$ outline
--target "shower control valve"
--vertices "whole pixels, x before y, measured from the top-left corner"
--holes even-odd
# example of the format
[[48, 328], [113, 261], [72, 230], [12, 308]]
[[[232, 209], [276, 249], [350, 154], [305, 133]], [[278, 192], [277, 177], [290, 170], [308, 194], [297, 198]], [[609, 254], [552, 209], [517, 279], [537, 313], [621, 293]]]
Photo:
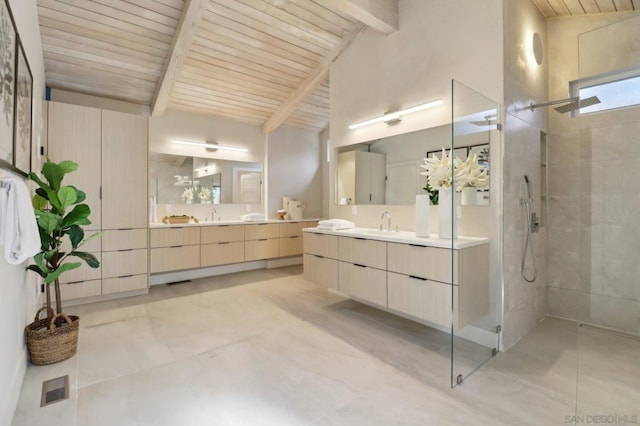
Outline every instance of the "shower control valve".
[[539, 231], [540, 225], [540, 219], [536, 213], [532, 211], [531, 216], [531, 221], [530, 226], [531, 232], [535, 233]]

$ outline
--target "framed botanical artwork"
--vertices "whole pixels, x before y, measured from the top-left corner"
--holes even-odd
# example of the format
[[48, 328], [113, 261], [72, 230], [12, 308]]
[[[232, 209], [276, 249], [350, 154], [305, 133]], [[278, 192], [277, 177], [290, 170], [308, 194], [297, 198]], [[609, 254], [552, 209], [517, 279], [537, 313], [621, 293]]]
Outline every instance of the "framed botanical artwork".
[[[468, 153], [468, 147], [464, 146], [466, 147], [459, 147], [454, 149], [454, 157], [458, 157], [459, 159], [463, 161], [467, 159]], [[431, 158], [435, 157], [440, 158], [442, 154], [442, 149], [439, 149], [441, 150], [427, 152], [427, 158]], [[449, 155], [450, 151], [450, 149], [446, 149], [446, 154]]]
[[0, 166], [6, 168], [13, 169], [14, 163], [14, 156], [13, 145], [14, 141], [15, 73], [15, 56], [17, 44], [17, 35], [12, 15], [7, 0], [0, 0]]
[[476, 155], [479, 164], [482, 168], [486, 170], [487, 174], [489, 174], [490, 164], [490, 158], [489, 143], [485, 144], [475, 145], [469, 147], [469, 156]]
[[32, 134], [32, 111], [33, 89], [33, 77], [20, 39], [18, 36], [18, 48], [16, 51], [16, 79], [15, 102], [15, 109], [14, 146], [13, 144], [15, 163], [15, 167], [27, 174], [31, 172], [31, 154], [32, 148], [31, 144]]

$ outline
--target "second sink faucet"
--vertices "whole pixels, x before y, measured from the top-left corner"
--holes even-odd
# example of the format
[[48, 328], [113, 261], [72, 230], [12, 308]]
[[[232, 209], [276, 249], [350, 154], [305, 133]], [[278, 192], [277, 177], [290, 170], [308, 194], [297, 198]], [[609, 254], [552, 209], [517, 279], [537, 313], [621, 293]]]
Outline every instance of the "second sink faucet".
[[[382, 221], [385, 217], [386, 216], [388, 220], [388, 225], [387, 230], [390, 231], [391, 231], [391, 216], [389, 212], [387, 211], [383, 211], [383, 212], [381, 215], [381, 219]], [[380, 226], [382, 229], [382, 224]]]

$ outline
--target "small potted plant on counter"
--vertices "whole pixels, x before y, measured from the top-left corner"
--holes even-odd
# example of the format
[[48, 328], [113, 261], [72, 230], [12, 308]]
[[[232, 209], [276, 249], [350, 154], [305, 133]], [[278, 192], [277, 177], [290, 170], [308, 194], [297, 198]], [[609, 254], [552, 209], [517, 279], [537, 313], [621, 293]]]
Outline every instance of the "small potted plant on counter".
[[[46, 306], [40, 309], [36, 314], [35, 320], [25, 328], [26, 339], [31, 363], [40, 365], [56, 363], [76, 354], [79, 328], [79, 317], [62, 313], [61, 288], [59, 278], [62, 273], [81, 267], [83, 261], [92, 268], [99, 268], [99, 262], [93, 254], [79, 250], [87, 241], [102, 234], [96, 233], [86, 238], [82, 226], [91, 224], [89, 217], [91, 212], [89, 206], [83, 203], [86, 197], [85, 193], [73, 186], [66, 186], [61, 183], [66, 174], [77, 170], [78, 164], [71, 161], [64, 161], [58, 164], [47, 159], [42, 168], [42, 174], [46, 182], [34, 173], [28, 175], [38, 186], [32, 200], [41, 239], [41, 251], [34, 256], [34, 263], [26, 268], [37, 273], [44, 279], [46, 292]], [[53, 283], [55, 293], [56, 309], [54, 314], [50, 287]], [[39, 319], [42, 311], [47, 311], [46, 319]], [[64, 251], [63, 247], [66, 243], [68, 251]]]

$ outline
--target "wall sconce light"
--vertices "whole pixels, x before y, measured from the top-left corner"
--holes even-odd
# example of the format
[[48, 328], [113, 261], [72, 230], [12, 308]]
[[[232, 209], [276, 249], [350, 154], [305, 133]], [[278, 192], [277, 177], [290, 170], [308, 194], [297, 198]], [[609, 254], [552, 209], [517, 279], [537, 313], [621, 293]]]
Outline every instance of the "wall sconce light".
[[424, 110], [430, 108], [443, 104], [442, 99], [435, 99], [437, 100], [430, 101], [426, 103], [392, 112], [386, 113], [382, 116], [357, 123], [352, 124], [348, 126], [350, 130], [356, 129], [377, 123], [384, 122], [388, 124], [396, 124], [401, 120], [401, 116]]
[[534, 32], [531, 42], [531, 47], [534, 59], [537, 64], [541, 65], [543, 61], [543, 45], [541, 37], [539, 33]]
[[202, 147], [208, 150], [214, 151], [219, 150], [224, 150], [240, 152], [248, 152], [248, 149], [224, 145], [221, 145], [216, 142], [206, 142], [194, 141], [176, 140], [172, 140], [173, 143], [192, 146]]

